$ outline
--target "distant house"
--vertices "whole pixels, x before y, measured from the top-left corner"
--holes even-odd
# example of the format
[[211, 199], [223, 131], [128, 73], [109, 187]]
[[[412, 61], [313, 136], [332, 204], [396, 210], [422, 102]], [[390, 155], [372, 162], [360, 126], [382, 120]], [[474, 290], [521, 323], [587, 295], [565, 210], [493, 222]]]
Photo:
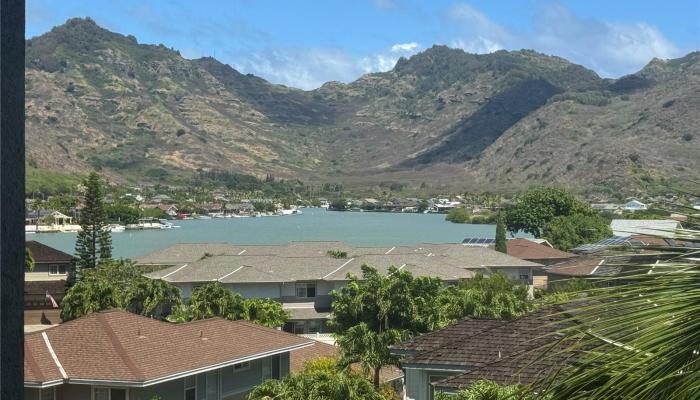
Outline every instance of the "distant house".
[[[456, 244], [420, 244], [409, 246], [377, 247], [353, 247], [341, 242], [291, 242], [285, 245], [237, 245], [222, 243], [196, 244], [179, 244], [136, 258], [137, 263], [144, 265], [165, 265], [170, 266], [147, 275], [152, 278], [165, 280], [181, 288], [185, 297], [189, 297], [193, 289], [209, 282], [217, 281], [246, 298], [269, 298], [279, 300], [292, 316], [285, 328], [289, 332], [312, 335], [329, 332], [326, 323], [331, 313], [331, 291], [344, 287], [348, 281], [347, 274], [362, 276], [361, 266], [365, 264], [375, 267], [382, 273], [386, 273], [390, 266], [409, 271], [415, 276], [439, 277], [447, 284], [457, 283], [460, 279], [471, 278], [477, 272], [502, 271], [513, 278], [532, 286], [534, 271], [543, 267], [539, 264], [506, 255], [487, 248], [472, 248]], [[338, 250], [346, 253], [348, 258], [333, 258], [326, 253], [330, 250]]]
[[[653, 265], [655, 261], [659, 260], [659, 256], [653, 251], [652, 253], [648, 253], [608, 255], [590, 254], [585, 255], [545, 267], [545, 272], [548, 277], [548, 283], [550, 287], [558, 281], [576, 278], [607, 278], [635, 271], [639, 273], [640, 268], [645, 272], [651, 268], [644, 265]], [[674, 256], [669, 253], [668, 258]]]
[[[434, 400], [436, 392], [452, 393], [467, 388], [475, 381], [485, 379], [502, 384], [532, 384], [563, 364], [565, 360], [558, 352], [547, 345], [550, 336], [545, 336], [560, 327], [566, 326], [568, 316], [559, 309], [552, 307], [544, 307], [532, 313], [513, 320], [501, 320], [466, 318], [457, 324], [420, 336], [408, 341], [391, 347], [391, 352], [401, 357], [401, 366], [405, 373], [406, 398], [413, 400]], [[536, 350], [544, 347], [552, 352], [545, 354]]]
[[161, 211], [165, 214], [169, 216], [174, 217], [178, 215], [178, 209], [176, 205], [170, 204], [159, 203], [157, 204], [145, 204], [141, 205], [141, 209], [157, 209]]
[[40, 332], [25, 334], [24, 349], [24, 398], [40, 400], [70, 399], [75, 400], [150, 400], [156, 397], [166, 400], [220, 399], [233, 400], [243, 399], [252, 388], [267, 379], [280, 379], [288, 375], [290, 368], [290, 353], [313, 344], [310, 340], [243, 321], [231, 321], [215, 318], [179, 324], [160, 321], [118, 310], [112, 310], [91, 314]]
[[166, 214], [172, 217], [175, 217], [178, 213], [178, 209], [175, 205], [169, 204], [159, 204], [157, 208], [158, 208]]
[[683, 228], [678, 221], [670, 219], [658, 220], [619, 219], [613, 219], [610, 226], [615, 236], [627, 237], [637, 235], [671, 237], [675, 236], [674, 230]]
[[700, 210], [700, 200], [695, 200], [692, 205], [693, 209], [698, 210]]
[[66, 282], [68, 271], [74, 259], [72, 255], [66, 253], [36, 241], [27, 241], [26, 246], [31, 253], [35, 263], [33, 271], [25, 272], [24, 295], [24, 325], [37, 325], [56, 324], [60, 322], [59, 311], [53, 304], [47, 294], [49, 294], [59, 305], [66, 291]]
[[542, 243], [537, 243], [531, 240], [523, 238], [514, 238], [506, 241], [507, 254], [514, 257], [525, 260], [530, 261], [544, 265], [549, 265], [564, 261], [577, 256], [574, 254], [570, 253], [553, 248], [548, 242]]
[[150, 200], [151, 203], [163, 203], [168, 204], [173, 202], [173, 200], [170, 196], [163, 194], [160, 194], [153, 196]]
[[[545, 241], [546, 244], [537, 243], [528, 239], [520, 238], [515, 238], [506, 241], [507, 254], [517, 258], [547, 266], [565, 261], [577, 257], [576, 254], [565, 252], [554, 248]], [[542, 269], [537, 269], [533, 271], [533, 286], [537, 288], [546, 288], [548, 284], [548, 278]]]
[[229, 203], [225, 205], [224, 209], [226, 213], [231, 214], [250, 214], [254, 212], [255, 208], [253, 204], [249, 202], [242, 202], [240, 203]]
[[624, 205], [624, 210], [626, 211], [630, 211], [635, 212], [633, 211], [647, 210], [647, 205], [637, 200], [631, 200]]
[[611, 203], [592, 203], [591, 206], [593, 209], [599, 212], [604, 212], [616, 214], [622, 214], [625, 209], [625, 205], [621, 204]]

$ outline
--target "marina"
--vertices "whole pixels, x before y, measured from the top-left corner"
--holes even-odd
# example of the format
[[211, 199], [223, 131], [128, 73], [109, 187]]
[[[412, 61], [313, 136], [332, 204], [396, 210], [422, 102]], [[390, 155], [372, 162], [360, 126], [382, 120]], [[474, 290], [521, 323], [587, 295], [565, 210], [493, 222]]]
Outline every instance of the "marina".
[[[170, 228], [161, 228], [159, 221], [149, 223], [152, 229], [126, 229], [122, 232], [113, 231], [114, 257], [135, 257], [177, 243], [193, 243], [220, 242], [242, 244], [280, 244], [292, 241], [343, 241], [353, 245], [408, 245], [418, 243], [459, 243], [466, 237], [495, 237], [495, 225], [456, 224], [445, 221], [445, 215], [438, 214], [355, 212], [334, 212], [319, 208], [304, 208], [302, 214], [285, 216], [273, 216], [242, 218], [220, 218], [165, 221], [169, 224], [176, 223]], [[41, 233], [31, 235], [32, 239], [69, 253], [74, 251], [76, 233]]]

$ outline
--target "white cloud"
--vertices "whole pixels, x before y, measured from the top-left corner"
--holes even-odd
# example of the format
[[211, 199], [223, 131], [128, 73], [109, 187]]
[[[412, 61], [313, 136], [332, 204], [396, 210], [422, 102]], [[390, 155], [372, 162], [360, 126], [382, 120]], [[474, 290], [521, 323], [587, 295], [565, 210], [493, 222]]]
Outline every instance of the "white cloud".
[[391, 51], [395, 53], [406, 52], [412, 52], [420, 48], [419, 44], [415, 42], [411, 42], [409, 43], [405, 43], [395, 44], [391, 47]]
[[475, 53], [488, 53], [502, 49], [514, 50], [528, 48], [545, 53], [559, 56], [593, 69], [603, 76], [610, 77], [617, 77], [637, 71], [654, 57], [665, 58], [680, 56], [680, 50], [655, 27], [646, 23], [632, 23], [610, 22], [581, 18], [565, 7], [557, 4], [546, 6], [540, 9], [534, 21], [532, 31], [520, 34], [516, 34], [491, 20], [477, 9], [465, 4], [459, 4], [452, 7], [448, 15], [457, 33], [450, 45]]
[[421, 47], [418, 43], [396, 44], [384, 52], [358, 57], [354, 57], [341, 50], [332, 48], [291, 48], [270, 50], [252, 53], [242, 57], [235, 57], [236, 61], [232, 62], [233, 67], [244, 73], [253, 73], [275, 83], [279, 83], [307, 90], [316, 88], [329, 81], [351, 82], [363, 74], [390, 70], [394, 67], [400, 56], [409, 56], [419, 51]]
[[[490, 53], [501, 49], [516, 50], [527, 48], [547, 54], [560, 56], [594, 70], [604, 77], [617, 77], [637, 71], [654, 57], [671, 58], [680, 56], [680, 50], [655, 27], [646, 23], [613, 22], [581, 18], [565, 7], [557, 4], [549, 4], [538, 9], [530, 30], [526, 32], [515, 32], [495, 22], [479, 10], [467, 4], [455, 4], [447, 10], [447, 20], [442, 28], [447, 38], [446, 44], [473, 53]], [[424, 48], [418, 42], [401, 42], [375, 53], [356, 56], [338, 48], [286, 48], [255, 51], [251, 53], [237, 53], [227, 59], [234, 60], [231, 64], [242, 72], [256, 74], [272, 82], [305, 89], [317, 88], [327, 81], [351, 82], [363, 74], [391, 70], [400, 56], [411, 56]], [[379, 7], [394, 7], [396, 2], [389, 0], [373, 2]]]

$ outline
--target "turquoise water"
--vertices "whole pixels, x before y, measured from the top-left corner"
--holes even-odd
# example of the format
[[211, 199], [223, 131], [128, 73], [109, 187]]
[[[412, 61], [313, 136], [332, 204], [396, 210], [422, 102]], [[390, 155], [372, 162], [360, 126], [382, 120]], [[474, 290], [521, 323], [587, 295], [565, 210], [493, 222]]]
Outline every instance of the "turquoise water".
[[[194, 242], [224, 242], [244, 244], [280, 244], [295, 240], [340, 240], [352, 245], [376, 245], [380, 246], [413, 244], [422, 242], [435, 243], [449, 243], [460, 242], [466, 237], [495, 237], [495, 225], [455, 224], [445, 221], [445, 215], [360, 212], [330, 212], [323, 209], [313, 209], [305, 208], [302, 215], [270, 217], [172, 221], [182, 228], [166, 230], [128, 231], [112, 234], [115, 257], [133, 257], [177, 243]], [[26, 235], [28, 240], [35, 240], [73, 254], [76, 233], [42, 233]]]

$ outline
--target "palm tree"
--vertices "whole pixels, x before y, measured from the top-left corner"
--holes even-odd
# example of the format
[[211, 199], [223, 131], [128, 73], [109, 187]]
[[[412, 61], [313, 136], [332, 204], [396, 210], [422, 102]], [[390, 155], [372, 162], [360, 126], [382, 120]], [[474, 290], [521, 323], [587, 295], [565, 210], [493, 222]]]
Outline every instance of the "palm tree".
[[25, 272], [32, 272], [34, 269], [35, 265], [35, 261], [29, 248], [25, 247]]
[[[633, 271], [603, 282], [607, 288], [593, 289], [583, 305], [570, 305], [571, 311], [579, 323], [563, 331], [573, 343], [564, 352], [576, 355], [578, 362], [556, 377], [556, 384], [546, 391], [554, 399], [690, 399], [700, 398], [700, 247], [674, 247], [670, 252], [660, 253], [655, 261], [642, 264], [627, 264], [620, 266]], [[678, 230], [675, 236], [695, 244], [700, 243], [700, 230]]]
[[379, 388], [380, 384], [380, 372], [383, 367], [389, 365], [398, 365], [399, 360], [398, 357], [390, 353], [389, 346], [398, 343], [407, 337], [407, 334], [399, 330], [391, 329], [378, 332], [371, 330], [366, 323], [363, 322], [345, 331], [342, 335], [337, 335], [338, 344], [341, 351], [341, 359], [340, 364], [343, 366], [349, 366], [355, 363], [359, 363], [364, 373], [368, 374], [372, 372], [373, 383], [375, 388]]

